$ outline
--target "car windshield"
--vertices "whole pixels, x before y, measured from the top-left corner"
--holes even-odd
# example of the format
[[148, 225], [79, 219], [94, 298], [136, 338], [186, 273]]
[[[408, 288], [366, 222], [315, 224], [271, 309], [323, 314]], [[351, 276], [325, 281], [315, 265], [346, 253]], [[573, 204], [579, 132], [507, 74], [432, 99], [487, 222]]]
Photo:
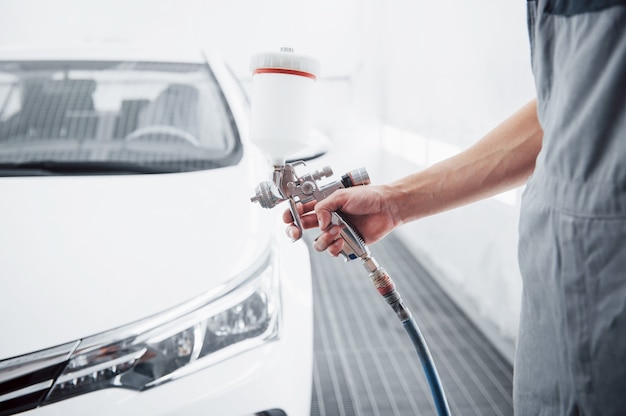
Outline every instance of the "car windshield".
[[236, 162], [240, 156], [239, 138], [220, 88], [207, 64], [137, 62], [49, 61], [0, 61], [0, 175], [149, 173], [199, 170], [230, 165]]

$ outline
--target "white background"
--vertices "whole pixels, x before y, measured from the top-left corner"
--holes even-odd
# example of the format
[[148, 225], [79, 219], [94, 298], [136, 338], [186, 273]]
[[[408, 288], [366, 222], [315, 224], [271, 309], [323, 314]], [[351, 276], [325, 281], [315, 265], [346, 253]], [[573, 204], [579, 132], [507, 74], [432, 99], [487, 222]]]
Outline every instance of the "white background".
[[[249, 85], [248, 62], [253, 53], [289, 46], [300, 52], [317, 57], [323, 66], [319, 84], [315, 126], [332, 138], [334, 150], [330, 155], [335, 173], [366, 165], [374, 182], [388, 182], [427, 166], [470, 145], [534, 96], [524, 1], [480, 0], [419, 1], [385, 0], [319, 0], [315, 2], [276, 0], [130, 0], [62, 0], [0, 0], [0, 45], [28, 44], [53, 48], [61, 44], [107, 43], [111, 44], [140, 43], [209, 47], [220, 51], [245, 85]], [[404, 226], [396, 232], [418, 253], [434, 275], [510, 358], [517, 330], [521, 288], [516, 256], [520, 189], [504, 195]]]

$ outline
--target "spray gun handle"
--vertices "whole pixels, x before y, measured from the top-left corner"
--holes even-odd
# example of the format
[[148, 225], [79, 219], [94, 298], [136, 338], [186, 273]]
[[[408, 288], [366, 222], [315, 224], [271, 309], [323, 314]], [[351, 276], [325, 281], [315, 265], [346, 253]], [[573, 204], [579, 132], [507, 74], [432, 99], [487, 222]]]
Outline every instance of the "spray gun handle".
[[354, 227], [338, 212], [333, 212], [331, 222], [332, 224], [341, 226], [341, 230], [339, 235], [344, 241], [344, 245], [341, 253], [347, 262], [359, 258], [364, 259], [370, 257], [370, 251], [363, 239]]

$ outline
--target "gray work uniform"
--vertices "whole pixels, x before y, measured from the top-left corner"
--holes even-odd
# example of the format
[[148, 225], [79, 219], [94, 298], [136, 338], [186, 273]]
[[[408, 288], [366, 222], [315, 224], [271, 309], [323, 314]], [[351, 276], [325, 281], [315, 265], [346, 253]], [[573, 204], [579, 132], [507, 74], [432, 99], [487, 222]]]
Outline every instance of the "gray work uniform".
[[578, 1], [556, 0], [539, 0], [527, 2], [533, 69], [537, 90], [539, 119], [544, 131], [543, 145], [533, 174], [524, 192], [520, 225], [519, 261], [524, 284], [520, 325], [514, 375], [514, 401], [516, 415], [626, 415], [626, 0]]

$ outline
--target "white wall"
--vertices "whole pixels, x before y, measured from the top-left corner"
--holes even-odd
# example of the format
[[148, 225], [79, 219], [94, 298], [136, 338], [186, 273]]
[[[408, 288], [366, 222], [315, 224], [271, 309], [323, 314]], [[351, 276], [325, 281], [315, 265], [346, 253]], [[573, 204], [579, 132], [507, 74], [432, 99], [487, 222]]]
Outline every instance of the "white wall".
[[[219, 49], [245, 83], [249, 82], [248, 63], [251, 54], [288, 45], [322, 60], [322, 76], [319, 86], [316, 126], [334, 139], [335, 150], [329, 155], [336, 173], [366, 165], [375, 183], [390, 181], [421, 168], [470, 145], [533, 96], [525, 21], [525, 2], [494, 0], [407, 1], [399, 0], [320, 0], [312, 3], [299, 0], [89, 0], [0, 0], [0, 44], [35, 44], [41, 46], [83, 42], [136, 43], [209, 46]], [[486, 331], [490, 332], [510, 357], [515, 336], [521, 286], [516, 259], [517, 223], [520, 192], [513, 192], [498, 199], [492, 199], [405, 226], [397, 232], [423, 258], [435, 276]]]
[[275, 50], [282, 46], [290, 46], [318, 57], [324, 64], [326, 76], [351, 72], [357, 53], [352, 47], [356, 40], [354, 11], [359, 3], [355, 0], [305, 2], [301, 0], [266, 0], [262, 1], [240, 0], [75, 0], [0, 0], [0, 45], [13, 44], [33, 44], [51, 46], [69, 43], [109, 42], [114, 44], [130, 42], [169, 45], [190, 45], [209, 46], [221, 50], [237, 72], [246, 75], [250, 55], [265, 50]]

